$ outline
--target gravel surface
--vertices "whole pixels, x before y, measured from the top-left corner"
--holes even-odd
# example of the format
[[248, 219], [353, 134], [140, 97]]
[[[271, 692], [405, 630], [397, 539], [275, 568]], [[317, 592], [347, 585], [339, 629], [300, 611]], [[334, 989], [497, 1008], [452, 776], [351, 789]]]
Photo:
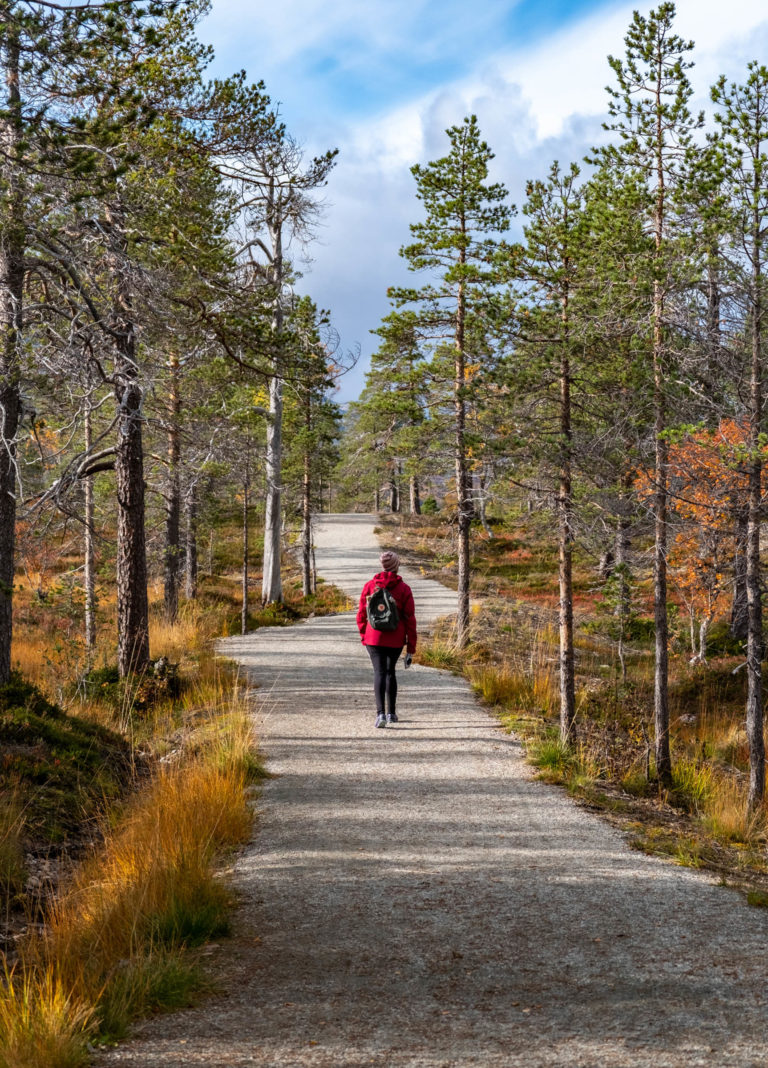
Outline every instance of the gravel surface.
[[[372, 672], [350, 613], [226, 640], [221, 649], [242, 663], [258, 687], [256, 719], [272, 778], [261, 797], [256, 838], [233, 868], [242, 903], [235, 937], [209, 952], [221, 993], [192, 1010], [144, 1022], [132, 1041], [99, 1057], [99, 1065], [181, 1066], [403, 1066], [433, 1068], [460, 1065], [583, 1068], [765, 1065], [768, 1060], [767, 915], [701, 874], [631, 851], [619, 832], [574, 805], [564, 793], [532, 780], [516, 743], [500, 731], [460, 678], [418, 666], [399, 674], [401, 723], [385, 730], [373, 730]], [[378, 566], [374, 516], [326, 516], [317, 527], [319, 573], [355, 595]], [[420, 623], [451, 611], [456, 596], [434, 582], [412, 579]]]

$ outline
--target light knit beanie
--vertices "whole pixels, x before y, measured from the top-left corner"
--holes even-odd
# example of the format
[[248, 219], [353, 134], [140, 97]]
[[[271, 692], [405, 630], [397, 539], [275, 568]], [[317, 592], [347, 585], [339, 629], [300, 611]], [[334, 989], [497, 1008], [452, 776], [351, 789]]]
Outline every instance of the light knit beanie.
[[381, 554], [380, 559], [383, 570], [390, 572], [396, 572], [400, 565], [400, 560], [398, 554], [393, 551], [387, 550]]

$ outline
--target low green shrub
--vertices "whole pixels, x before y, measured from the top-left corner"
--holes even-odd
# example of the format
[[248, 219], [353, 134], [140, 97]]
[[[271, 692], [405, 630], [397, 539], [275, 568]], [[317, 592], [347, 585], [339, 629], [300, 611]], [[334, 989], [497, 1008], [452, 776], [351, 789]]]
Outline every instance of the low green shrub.
[[128, 743], [116, 733], [100, 725], [65, 712], [46, 698], [37, 688], [14, 672], [10, 682], [0, 688], [0, 793], [25, 797], [24, 818], [26, 833], [34, 839], [54, 844], [81, 829], [84, 821], [93, 819], [103, 811], [105, 802], [122, 796], [130, 780], [130, 757]]

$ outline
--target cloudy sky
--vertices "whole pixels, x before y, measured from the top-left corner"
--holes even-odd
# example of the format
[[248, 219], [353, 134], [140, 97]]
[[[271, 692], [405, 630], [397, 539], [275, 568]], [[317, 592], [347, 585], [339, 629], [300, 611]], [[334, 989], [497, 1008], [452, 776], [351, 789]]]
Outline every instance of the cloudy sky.
[[[408, 224], [420, 218], [410, 166], [445, 154], [445, 129], [471, 113], [477, 114], [483, 135], [496, 154], [494, 178], [505, 182], [513, 202], [520, 204], [526, 178], [543, 176], [554, 158], [565, 164], [581, 158], [600, 138], [611, 74], [606, 55], [624, 55], [623, 38], [637, 4], [578, 0], [213, 0], [213, 10], [200, 27], [200, 37], [216, 49], [215, 74], [244, 68], [252, 81], [263, 79], [287, 126], [310, 154], [336, 146], [340, 154], [325, 195], [325, 216], [300, 287], [322, 307], [330, 309], [344, 349], [361, 348], [360, 365], [341, 382], [340, 401], [358, 396], [376, 339], [369, 333], [389, 310], [386, 287], [405, 280], [407, 271], [397, 251], [409, 238]], [[676, 32], [696, 43], [691, 79], [701, 107], [708, 107], [708, 88], [720, 73], [741, 82], [749, 59], [768, 63], [768, 10], [764, 0], [678, 0]]]

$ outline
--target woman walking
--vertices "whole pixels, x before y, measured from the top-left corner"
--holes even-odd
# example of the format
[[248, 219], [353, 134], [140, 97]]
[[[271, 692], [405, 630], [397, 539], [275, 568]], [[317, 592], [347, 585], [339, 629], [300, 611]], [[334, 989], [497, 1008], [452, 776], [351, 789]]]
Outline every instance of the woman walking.
[[357, 623], [362, 642], [367, 649], [374, 669], [374, 690], [376, 701], [376, 727], [381, 728], [397, 722], [396, 705], [397, 691], [396, 664], [404, 647], [408, 647], [404, 667], [409, 668], [417, 643], [417, 634], [414, 602], [411, 589], [398, 574], [400, 563], [398, 555], [392, 551], [385, 551], [379, 556], [383, 570], [366, 583], [362, 590], [357, 615]]

